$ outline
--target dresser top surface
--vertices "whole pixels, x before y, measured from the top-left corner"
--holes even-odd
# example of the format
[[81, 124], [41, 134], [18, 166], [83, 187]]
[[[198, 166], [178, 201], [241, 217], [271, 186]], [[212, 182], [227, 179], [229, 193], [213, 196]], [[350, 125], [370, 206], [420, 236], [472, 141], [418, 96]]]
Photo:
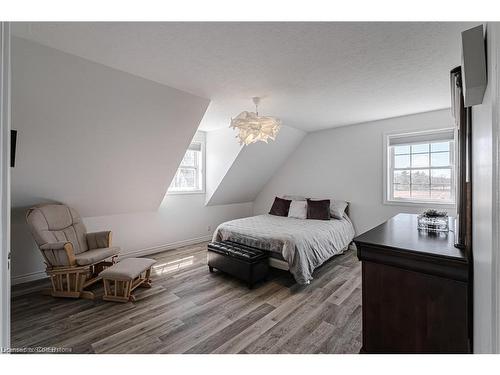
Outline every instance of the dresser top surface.
[[433, 234], [417, 230], [417, 215], [413, 214], [405, 214], [401, 213], [391, 218], [387, 221], [355, 238], [353, 242], [393, 248], [404, 251], [440, 257], [466, 261], [466, 257], [464, 251], [454, 246], [454, 229], [450, 224], [450, 232]]

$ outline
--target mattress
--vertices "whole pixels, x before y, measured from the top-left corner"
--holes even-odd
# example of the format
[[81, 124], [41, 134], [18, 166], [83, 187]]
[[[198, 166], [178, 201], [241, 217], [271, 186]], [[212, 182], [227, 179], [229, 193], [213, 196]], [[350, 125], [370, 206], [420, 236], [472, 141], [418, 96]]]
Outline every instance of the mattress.
[[323, 220], [299, 219], [264, 214], [225, 222], [218, 226], [213, 237], [214, 241], [228, 240], [245, 244], [269, 251], [272, 258], [287, 261], [290, 271], [298, 283], [307, 285], [312, 279], [312, 274], [316, 268], [335, 255], [342, 253], [352, 240], [355, 232], [351, 221], [347, 215], [340, 219]]

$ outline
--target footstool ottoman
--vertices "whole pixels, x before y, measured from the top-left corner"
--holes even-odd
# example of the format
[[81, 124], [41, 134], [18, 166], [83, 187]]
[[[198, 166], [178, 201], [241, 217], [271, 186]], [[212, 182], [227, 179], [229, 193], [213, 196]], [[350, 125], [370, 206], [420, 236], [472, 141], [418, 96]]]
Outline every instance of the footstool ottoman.
[[103, 300], [121, 302], [135, 301], [135, 297], [130, 293], [138, 287], [151, 288], [150, 274], [152, 265], [157, 262], [153, 259], [143, 258], [127, 258], [100, 272], [104, 286], [104, 291]]

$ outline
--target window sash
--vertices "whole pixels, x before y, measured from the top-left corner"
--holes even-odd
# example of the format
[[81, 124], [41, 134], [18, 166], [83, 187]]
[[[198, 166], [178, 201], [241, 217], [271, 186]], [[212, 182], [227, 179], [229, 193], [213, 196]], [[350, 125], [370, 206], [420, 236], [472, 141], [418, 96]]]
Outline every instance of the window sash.
[[[188, 166], [179, 166], [178, 170], [177, 170], [171, 185], [169, 189], [171, 191], [198, 191], [202, 190], [201, 181], [201, 177], [200, 168], [196, 167]], [[195, 183], [194, 186], [177, 186], [176, 183], [181, 170], [192, 170], [195, 172], [194, 175], [194, 179]]]
[[[172, 181], [167, 192], [174, 193], [193, 193], [204, 192], [204, 178], [203, 174], [204, 158], [204, 135], [197, 134], [187, 149]], [[194, 171], [194, 186], [178, 186], [177, 183], [179, 179], [179, 175], [182, 170], [189, 170]], [[193, 164], [189, 164], [183, 163], [186, 154], [191, 151], [194, 151], [194, 160]]]
[[451, 169], [454, 167], [451, 165], [447, 166], [443, 166], [429, 167], [416, 167], [398, 168], [392, 168], [393, 171], [412, 170], [430, 170], [447, 169]]
[[189, 149], [186, 151], [186, 153], [190, 151], [195, 151], [194, 164], [195, 165], [187, 164], [182, 164], [182, 161], [184, 161], [184, 156], [179, 167], [180, 168], [198, 168], [201, 166], [199, 165], [202, 157], [201, 151]]
[[[398, 168], [394, 167], [395, 163], [395, 146], [408, 145], [408, 143], [403, 143], [391, 144], [389, 139], [387, 146], [389, 157], [388, 191], [388, 201], [410, 202], [415, 203], [426, 202], [430, 203], [455, 204], [455, 182], [454, 149], [455, 143], [453, 139], [447, 139], [450, 143], [448, 151], [431, 151], [431, 143], [442, 143], [443, 139], [424, 142], [412, 143], [412, 145], [421, 144], [429, 144], [428, 152], [412, 153], [398, 154], [397, 156], [403, 155], [410, 156], [410, 166]], [[432, 183], [432, 170], [450, 170], [450, 184], [441, 184]], [[429, 180], [428, 184], [416, 184], [412, 183], [412, 172], [416, 170], [424, 170], [429, 172]], [[432, 198], [432, 186], [437, 187], [450, 186], [450, 198], [445, 200]], [[431, 155], [445, 152], [449, 152], [449, 165], [443, 166], [432, 166]], [[425, 155], [429, 155], [429, 159], [428, 166], [420, 167], [411, 167], [411, 155]], [[429, 196], [425, 198], [421, 198], [411, 197], [413, 186], [424, 186], [428, 186]], [[410, 171], [408, 184], [398, 183], [394, 182], [395, 176], [395, 172], [405, 170]], [[408, 185], [409, 198], [396, 197], [394, 187], [398, 185]], [[403, 137], [399, 136], [400, 141]]]
[[188, 150], [201, 152], [202, 150], [202, 142], [197, 141], [193, 141], [188, 148]]

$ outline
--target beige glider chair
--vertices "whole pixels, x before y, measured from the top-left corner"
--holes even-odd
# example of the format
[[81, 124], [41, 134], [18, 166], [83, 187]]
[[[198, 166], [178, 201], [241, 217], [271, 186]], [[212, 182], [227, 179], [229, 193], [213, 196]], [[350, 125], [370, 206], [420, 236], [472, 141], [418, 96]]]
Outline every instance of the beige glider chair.
[[28, 224], [36, 242], [44, 258], [46, 265], [46, 273], [51, 278], [52, 288], [49, 293], [55, 297], [64, 297], [94, 299], [94, 294], [90, 291], [84, 291], [85, 288], [100, 280], [99, 273], [104, 269], [114, 263], [120, 248], [111, 246], [111, 232], [107, 231], [91, 233], [87, 233], [86, 228], [77, 212], [73, 209], [63, 204], [44, 204], [29, 209], [26, 216]]

